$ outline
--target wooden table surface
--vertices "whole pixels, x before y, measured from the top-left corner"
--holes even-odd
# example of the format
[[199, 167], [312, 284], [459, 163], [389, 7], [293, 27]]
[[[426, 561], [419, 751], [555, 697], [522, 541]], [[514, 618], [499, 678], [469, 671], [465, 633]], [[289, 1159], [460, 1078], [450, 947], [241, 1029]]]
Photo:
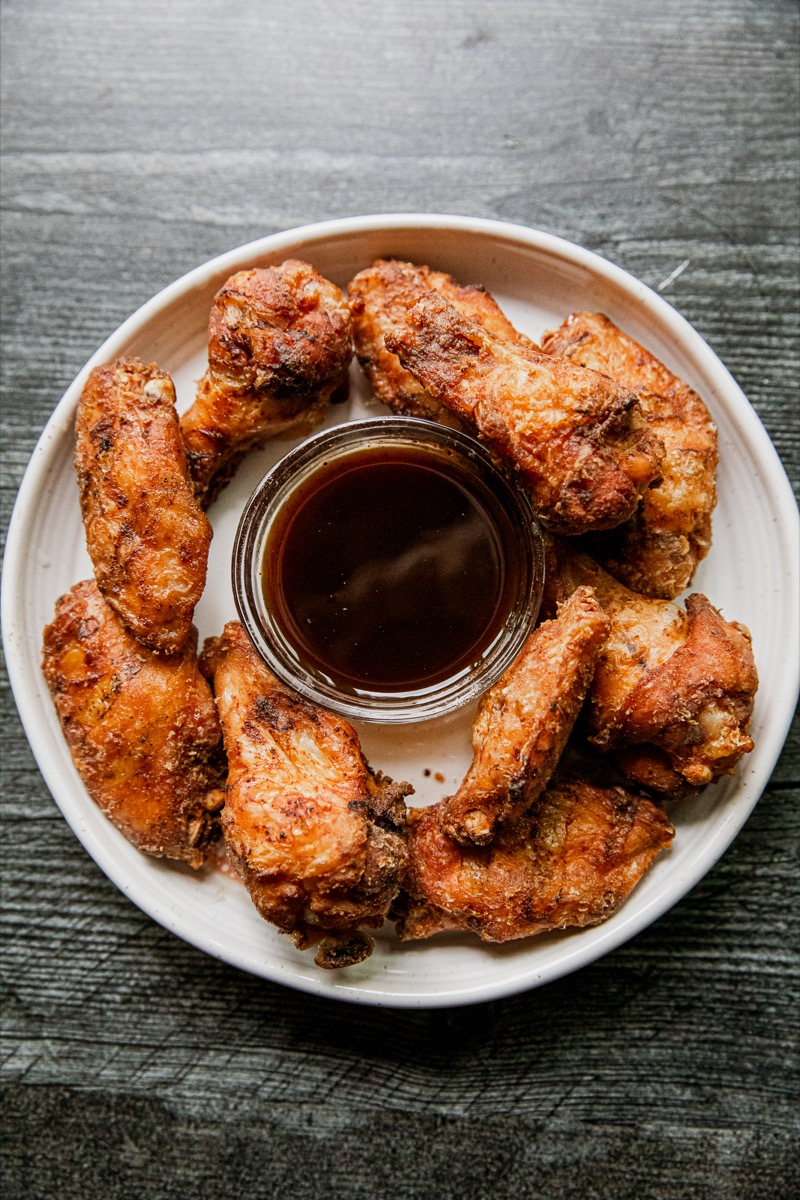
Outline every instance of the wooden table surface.
[[[438, 0], [264, 0], [135, 0], [6, 0], [3, 9], [3, 529], [35, 440], [68, 383], [111, 330], [162, 286], [217, 253], [268, 233], [335, 216], [396, 211], [456, 213], [510, 220], [585, 244], [663, 292], [719, 353], [761, 416], [793, 481], [798, 482], [797, 361], [797, 9], [792, 0]], [[794, 731], [760, 804], [729, 851], [694, 891], [645, 933], [587, 969], [534, 992], [464, 1009], [409, 1012], [352, 1007], [285, 990], [207, 958], [148, 919], [108, 881], [71, 833], [41, 780], [5, 683], [3, 701], [4, 1124], [5, 1197], [343, 1198], [784, 1198], [796, 1193], [798, 731]]]

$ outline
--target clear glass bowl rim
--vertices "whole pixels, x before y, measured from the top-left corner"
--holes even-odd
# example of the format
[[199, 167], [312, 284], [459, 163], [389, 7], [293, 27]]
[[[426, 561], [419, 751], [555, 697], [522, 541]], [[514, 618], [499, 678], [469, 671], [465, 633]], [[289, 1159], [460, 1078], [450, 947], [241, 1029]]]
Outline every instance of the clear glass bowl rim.
[[[517, 657], [538, 616], [544, 579], [544, 551], [542, 534], [527, 496], [495, 464], [484, 447], [473, 437], [456, 429], [419, 417], [385, 416], [345, 422], [314, 433], [278, 461], [256, 486], [241, 515], [233, 545], [231, 572], [234, 599], [239, 619], [266, 666], [278, 679], [305, 698], [351, 719], [388, 724], [408, 724], [443, 716], [468, 704], [492, 686]], [[262, 596], [261, 571], [265, 541], [273, 518], [295, 487], [332, 456], [345, 456], [361, 448], [389, 444], [433, 445], [454, 452], [508, 498], [510, 507], [504, 509], [521, 536], [521, 582], [505, 625], [476, 668], [416, 692], [344, 691], [313, 675], [292, 655], [290, 646], [275, 625], [271, 625]]]

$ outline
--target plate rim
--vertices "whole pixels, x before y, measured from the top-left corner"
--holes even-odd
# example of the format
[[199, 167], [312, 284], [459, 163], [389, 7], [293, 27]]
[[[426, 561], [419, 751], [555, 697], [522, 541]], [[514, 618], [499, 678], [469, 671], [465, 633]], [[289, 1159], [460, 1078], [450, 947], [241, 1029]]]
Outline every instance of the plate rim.
[[278, 963], [245, 964], [202, 941], [201, 934], [137, 892], [133, 895], [122, 864], [64, 809], [58, 794], [61, 772], [50, 763], [37, 728], [34, 690], [25, 683], [27, 660], [15, 634], [14, 583], [20, 576], [25, 544], [25, 527], [35, 507], [35, 495], [63, 438], [65, 417], [70, 417], [91, 368], [117, 354], [142, 326], [191, 291], [206, 285], [213, 276], [238, 269], [246, 259], [277, 255], [289, 250], [301, 257], [304, 248], [321, 241], [371, 233], [444, 229], [514, 243], [578, 265], [639, 300], [659, 323], [677, 331], [682, 346], [725, 394], [737, 401], [728, 414], [761, 463], [770, 464], [763, 482], [795, 553], [786, 571], [795, 612], [800, 606], [800, 517], [784, 466], [758, 415], [732, 375], [706, 341], [667, 300], [637, 278], [594, 251], [547, 232], [504, 221], [446, 214], [403, 212], [338, 218], [281, 230], [230, 249], [187, 271], [140, 306], [105, 339], [67, 388], [44, 426], [24, 473], [9, 521], [0, 607], [7, 672], [23, 728], [43, 778], [61, 814], [89, 854], [109, 879], [152, 920], [203, 952], [260, 977], [330, 999], [390, 1008], [433, 1008], [480, 1003], [513, 995], [556, 980], [593, 962], [640, 933], [681, 900], [705, 876], [731, 844], [757, 804], [785, 743], [800, 686], [800, 631], [794, 628], [789, 661], [798, 665], [785, 673], [779, 702], [783, 720], [773, 721], [761, 738], [763, 764], [754, 779], [739, 776], [737, 804], [730, 805], [700, 853], [688, 867], [677, 873], [667, 895], [658, 894], [626, 915], [621, 909], [616, 919], [582, 932], [594, 934], [591, 941], [556, 963], [538, 969], [527, 966], [509, 978], [430, 994], [374, 992], [367, 983], [338, 979], [334, 990], [326, 972], [317, 977], [288, 977]]

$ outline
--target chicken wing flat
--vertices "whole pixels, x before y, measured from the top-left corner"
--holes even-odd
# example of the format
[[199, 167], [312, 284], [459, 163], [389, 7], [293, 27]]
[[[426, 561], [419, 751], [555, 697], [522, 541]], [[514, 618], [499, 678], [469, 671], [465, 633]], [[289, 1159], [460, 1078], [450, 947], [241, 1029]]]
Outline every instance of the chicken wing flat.
[[293, 694], [268, 672], [238, 622], [228, 623], [221, 638], [208, 641], [201, 659], [213, 679], [229, 762], [229, 785], [222, 823], [227, 846], [260, 914], [292, 938], [300, 949], [319, 944], [316, 963], [324, 967], [347, 966], [369, 956], [373, 943], [362, 927], [380, 927], [397, 892], [406, 861], [404, 796], [412, 789], [373, 773], [364, 761], [356, 733], [347, 722]]
[[496, 337], [513, 343], [523, 351], [537, 348], [533, 342], [514, 328], [490, 294], [480, 286], [461, 286], [450, 276], [427, 266], [394, 260], [377, 260], [373, 266], [359, 273], [348, 285], [348, 299], [352, 316], [356, 352], [362, 367], [377, 397], [396, 413], [436, 420], [451, 426], [462, 427], [463, 423], [445, 404], [430, 393], [385, 345], [384, 337], [420, 297], [433, 290], [444, 296], [460, 314], [478, 323]]
[[211, 526], [196, 501], [188, 473], [175, 406], [175, 393], [171, 378], [157, 367], [129, 357], [92, 370], [79, 401], [76, 420], [76, 467], [87, 546], [101, 592], [138, 640], [153, 651], [178, 654], [190, 636], [194, 609], [205, 585]]
[[203, 862], [208, 844], [218, 830], [218, 811], [223, 804], [225, 769], [221, 730], [210, 688], [198, 670], [194, 633], [180, 654], [169, 657], [152, 653], [129, 634], [92, 580], [79, 583], [58, 601], [54, 620], [43, 632], [43, 669], [74, 763], [91, 797], [131, 843], [151, 855], [179, 860], [198, 868]]
[[556, 619], [542, 623], [529, 638], [515, 662], [482, 698], [473, 727], [473, 761], [456, 794], [440, 804], [440, 818], [444, 831], [462, 844], [488, 844], [502, 824], [505, 828], [520, 820], [545, 788], [561, 756], [594, 673], [595, 664], [609, 631], [609, 622], [590, 588], [578, 588], [561, 608]]
[[610, 916], [642, 877], [657, 854], [669, 847], [674, 832], [663, 812], [648, 800], [619, 787], [599, 787], [580, 780], [558, 779], [536, 801], [524, 836], [516, 829], [503, 829], [489, 846], [464, 848], [442, 830], [438, 805], [409, 811], [409, 866], [396, 910], [400, 940], [422, 939], [443, 931], [470, 930], [486, 941], [503, 942], [552, 930], [598, 924]]
[[198, 498], [206, 508], [230, 479], [247, 451], [275, 436], [308, 428], [323, 417], [330, 399], [346, 397], [349, 366], [353, 352], [351, 320], [347, 303], [339, 288], [318, 274], [309, 264], [289, 258], [279, 266], [242, 271], [229, 278], [215, 298], [209, 321], [208, 369], [199, 383], [194, 404], [182, 418], [181, 426]]
[[609, 571], [633, 590], [651, 597], [673, 599], [689, 585], [699, 562], [706, 556], [711, 543], [711, 515], [716, 502], [715, 475], [718, 461], [717, 430], [702, 399], [654, 356], [616, 326], [606, 315], [581, 311], [568, 317], [558, 329], [544, 336], [543, 350], [607, 375], [639, 396], [643, 413], [666, 448], [659, 482], [645, 491], [637, 512], [620, 527], [597, 536], [593, 549]]
[[650, 430], [635, 394], [597, 373], [529, 349], [525, 351], [488, 333], [481, 325], [462, 316], [440, 293], [430, 290], [385, 332], [385, 344], [436, 399], [447, 406], [500, 458], [513, 465], [539, 517], [554, 531], [572, 535], [614, 526], [631, 517], [645, 488], [658, 476], [663, 446]]
[[734, 770], [741, 757], [754, 747], [749, 731], [758, 680], [749, 631], [741, 624], [725, 620], [702, 594], [688, 597], [685, 610], [672, 602], [642, 597], [617, 581], [588, 556], [557, 539], [548, 540], [545, 608], [561, 603], [580, 585], [590, 585], [611, 622], [610, 634], [598, 660], [588, 699], [587, 733], [592, 744], [611, 753], [627, 778], [669, 797], [697, 789]]

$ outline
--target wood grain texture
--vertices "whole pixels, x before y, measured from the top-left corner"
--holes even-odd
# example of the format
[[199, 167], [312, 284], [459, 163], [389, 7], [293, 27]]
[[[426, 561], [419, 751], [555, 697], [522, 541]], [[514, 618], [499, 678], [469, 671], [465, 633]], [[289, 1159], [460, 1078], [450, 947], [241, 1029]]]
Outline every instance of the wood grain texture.
[[[661, 291], [706, 338], [737, 379], [764, 421], [796, 489], [800, 483], [798, 420], [797, 10], [789, 0], [535, 0], [388, 0], [379, 6], [363, 0], [172, 1], [6, 0], [2, 18], [2, 529], [31, 452], [56, 401], [91, 353], [121, 320], [167, 283], [214, 254], [273, 231], [332, 216], [385, 211], [439, 211], [507, 219], [564, 236], [596, 250]], [[644, 934], [576, 976], [495, 1004], [426, 1013], [387, 1012], [332, 1004], [245, 976], [177, 941], [131, 905], [90, 860], [63, 821], [37, 772], [5, 682], [2, 689], [4, 994], [3, 1049], [5, 1197], [127, 1197], [466, 1198], [772, 1198], [797, 1192], [797, 866], [800, 733], [796, 724], [764, 797], [731, 849], [690, 895]]]

